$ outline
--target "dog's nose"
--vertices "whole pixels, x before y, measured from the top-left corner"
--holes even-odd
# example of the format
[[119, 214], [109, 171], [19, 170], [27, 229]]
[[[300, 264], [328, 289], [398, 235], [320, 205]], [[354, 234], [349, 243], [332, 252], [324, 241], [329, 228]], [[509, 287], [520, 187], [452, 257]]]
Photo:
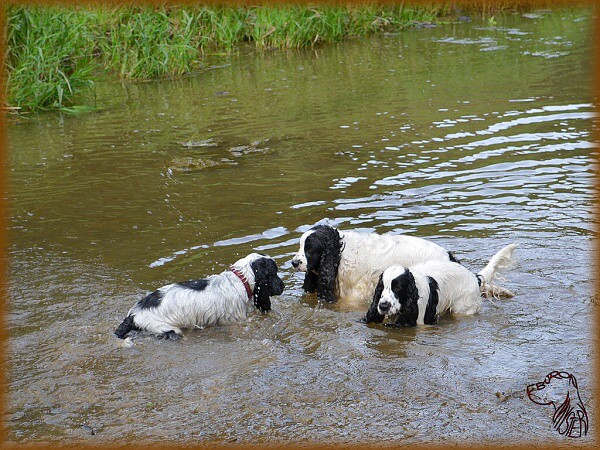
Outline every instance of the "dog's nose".
[[292, 265], [295, 269], [296, 268], [300, 265], [300, 261], [295, 259], [293, 259], [292, 261]]
[[378, 308], [381, 312], [385, 312], [389, 311], [391, 307], [391, 303], [387, 301], [383, 301], [378, 304]]
[[280, 279], [278, 279], [276, 285], [275, 291], [273, 295], [281, 295], [283, 292], [285, 288], [285, 286], [284, 282]]

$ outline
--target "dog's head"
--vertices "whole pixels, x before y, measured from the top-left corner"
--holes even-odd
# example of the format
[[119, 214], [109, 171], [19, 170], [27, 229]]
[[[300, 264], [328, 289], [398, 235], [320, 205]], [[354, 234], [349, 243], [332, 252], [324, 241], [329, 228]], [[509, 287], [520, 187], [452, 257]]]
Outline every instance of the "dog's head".
[[418, 298], [418, 293], [414, 278], [411, 272], [406, 268], [402, 266], [392, 266], [384, 271], [380, 278], [377, 286], [375, 290], [373, 301], [377, 303], [377, 310], [380, 315], [387, 316], [394, 316], [405, 312], [408, 307], [416, 306], [415, 296]]
[[248, 276], [248, 281], [253, 292], [254, 305], [262, 312], [268, 312], [271, 308], [270, 296], [281, 295], [285, 287], [284, 283], [278, 275], [278, 267], [274, 260], [269, 256], [257, 253], [252, 253], [234, 265], [238, 266], [242, 260], [251, 271], [251, 276]]
[[292, 266], [298, 271], [304, 272], [309, 271], [318, 273], [325, 259], [329, 257], [337, 254], [339, 260], [339, 255], [341, 248], [341, 239], [338, 230], [328, 225], [317, 225], [312, 228], [301, 236], [299, 250], [292, 260]]
[[340, 262], [343, 245], [341, 237], [337, 229], [326, 225], [317, 225], [302, 235], [300, 242], [300, 249], [292, 261], [293, 267], [298, 271], [307, 272], [304, 286], [305, 290], [311, 292], [316, 288], [319, 300], [329, 302], [335, 302], [335, 297], [334, 292], [335, 288], [337, 273]]
[[546, 376], [544, 380], [527, 386], [527, 394], [531, 401], [537, 404], [542, 405], [560, 404], [570, 391], [570, 387], [572, 386], [577, 390], [577, 384], [575, 378], [567, 372], [553, 371]]
[[554, 409], [553, 419], [554, 427], [559, 433], [571, 437], [579, 437], [588, 433], [588, 416], [579, 394], [576, 378], [572, 374], [565, 372], [553, 371], [546, 376], [544, 380], [527, 386], [527, 394], [530, 400], [539, 405], [552, 405]]
[[383, 321], [385, 317], [391, 318], [397, 326], [416, 326], [419, 314], [418, 305], [419, 294], [413, 274], [406, 268], [402, 266], [392, 266], [385, 270], [381, 275], [374, 292], [372, 303], [366, 318], [367, 323], [372, 322], [379, 323]]

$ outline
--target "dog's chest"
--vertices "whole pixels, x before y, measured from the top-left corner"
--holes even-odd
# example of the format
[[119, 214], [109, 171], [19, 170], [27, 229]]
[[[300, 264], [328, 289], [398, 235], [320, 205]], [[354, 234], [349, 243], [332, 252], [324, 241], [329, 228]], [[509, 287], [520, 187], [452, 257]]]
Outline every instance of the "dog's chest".
[[345, 273], [345, 276], [338, 276], [336, 283], [336, 296], [339, 303], [350, 306], [359, 307], [363, 307], [369, 303], [371, 299], [377, 282], [378, 276], [371, 276], [371, 274], [359, 273]]

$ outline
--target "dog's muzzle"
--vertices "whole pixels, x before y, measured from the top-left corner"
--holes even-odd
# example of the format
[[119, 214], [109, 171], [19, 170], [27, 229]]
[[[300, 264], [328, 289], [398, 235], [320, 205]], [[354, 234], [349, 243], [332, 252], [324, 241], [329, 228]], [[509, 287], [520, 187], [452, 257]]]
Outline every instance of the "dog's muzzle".
[[380, 301], [378, 305], [378, 310], [380, 314], [385, 315], [390, 311], [391, 307], [391, 303], [387, 301]]
[[278, 277], [277, 278], [273, 284], [270, 288], [269, 296], [270, 295], [272, 295], [277, 296], [282, 294], [284, 290], [285, 286], [284, 282]]
[[306, 265], [302, 260], [298, 258], [294, 258], [291, 262], [293, 267], [296, 271], [305, 272], [306, 270]]

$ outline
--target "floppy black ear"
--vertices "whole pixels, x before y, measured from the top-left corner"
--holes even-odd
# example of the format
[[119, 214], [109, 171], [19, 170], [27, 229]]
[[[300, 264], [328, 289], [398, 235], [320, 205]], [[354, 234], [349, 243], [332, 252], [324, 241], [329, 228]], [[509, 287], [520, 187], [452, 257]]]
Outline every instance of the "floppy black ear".
[[395, 279], [392, 283], [392, 290], [398, 299], [401, 305], [400, 313], [395, 323], [401, 326], [416, 326], [418, 316], [419, 312], [418, 307], [418, 303], [419, 293], [412, 273], [407, 268], [404, 273]]
[[378, 304], [381, 298], [382, 293], [384, 288], [383, 281], [383, 274], [381, 274], [377, 285], [375, 289], [372, 302], [370, 307], [364, 319], [365, 323], [381, 323], [384, 319], [385, 316], [380, 314], [378, 311]]
[[334, 293], [337, 273], [341, 257], [341, 251], [342, 245], [339, 233], [335, 228], [328, 226], [318, 228], [323, 249], [318, 270], [317, 294], [319, 300], [331, 303], [336, 301]]
[[433, 277], [427, 276], [427, 279], [429, 287], [429, 296], [424, 317], [424, 323], [429, 325], [437, 323], [437, 307], [439, 300], [439, 292], [438, 294], [439, 287], [437, 281]]
[[267, 312], [271, 310], [271, 303], [269, 293], [269, 288], [267, 282], [258, 283], [258, 281], [255, 285], [253, 292], [253, 297], [254, 305], [262, 312]]
[[262, 312], [267, 312], [271, 310], [271, 305], [269, 287], [271, 276], [271, 268], [269, 264], [270, 260], [266, 258], [260, 258], [251, 264], [251, 267], [254, 273], [255, 280], [255, 284], [253, 292], [253, 297], [254, 305]]
[[304, 282], [302, 288], [305, 292], [310, 293], [317, 291], [318, 276], [317, 274], [311, 271], [307, 271], [305, 275]]

